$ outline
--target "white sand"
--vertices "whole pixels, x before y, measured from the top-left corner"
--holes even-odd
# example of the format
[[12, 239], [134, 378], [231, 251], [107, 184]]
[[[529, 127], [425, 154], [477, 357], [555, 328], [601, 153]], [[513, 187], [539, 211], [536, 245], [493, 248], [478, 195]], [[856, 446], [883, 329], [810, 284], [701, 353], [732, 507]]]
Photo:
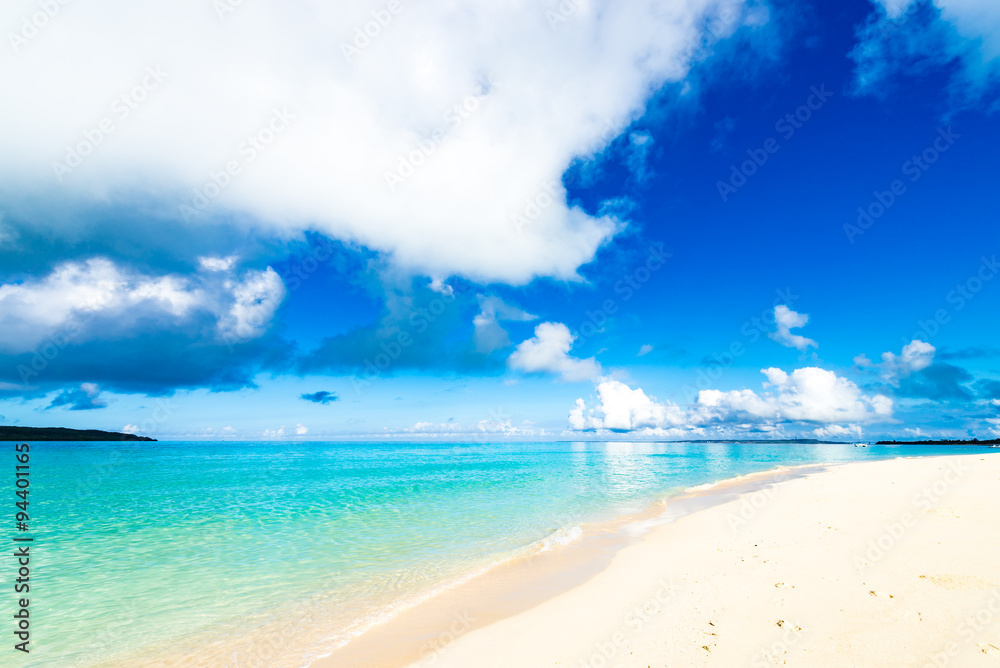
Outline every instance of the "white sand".
[[984, 449], [984, 454], [850, 464], [782, 483], [652, 529], [641, 541], [618, 552], [608, 567], [589, 580], [526, 611], [463, 634], [416, 665], [437, 668], [632, 666], [655, 667], [788, 665], [815, 668], [827, 666], [1000, 666], [1000, 456]]

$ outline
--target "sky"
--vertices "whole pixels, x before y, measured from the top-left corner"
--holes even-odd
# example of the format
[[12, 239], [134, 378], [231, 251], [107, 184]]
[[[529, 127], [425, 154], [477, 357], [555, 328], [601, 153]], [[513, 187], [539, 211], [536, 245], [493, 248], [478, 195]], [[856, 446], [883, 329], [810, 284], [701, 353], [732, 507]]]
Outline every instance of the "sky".
[[752, 0], [497, 2], [467, 6], [397, 0], [336, 3], [241, 0], [72, 3], [11, 0], [0, 9], [0, 86], [8, 93], [0, 111], [0, 424], [109, 429], [165, 439], [531, 440], [993, 438], [1000, 436], [1000, 280], [996, 156], [1000, 154], [1000, 5], [990, 0]]

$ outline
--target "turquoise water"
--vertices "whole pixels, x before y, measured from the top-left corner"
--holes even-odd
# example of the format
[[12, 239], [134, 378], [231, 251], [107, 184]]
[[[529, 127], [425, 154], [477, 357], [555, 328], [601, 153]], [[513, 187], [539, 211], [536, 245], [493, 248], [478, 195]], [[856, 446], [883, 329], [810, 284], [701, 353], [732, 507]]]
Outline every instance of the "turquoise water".
[[[507, 557], [571, 538], [573, 526], [637, 512], [684, 488], [785, 465], [923, 455], [991, 452], [983, 448], [713, 444], [617, 443], [470, 444], [117, 442], [32, 444], [30, 510], [33, 537], [31, 594], [32, 652], [28, 657], [3, 649], [1, 665], [42, 666], [140, 665], [151, 657], [169, 657], [176, 665], [301, 666], [401, 607]], [[10, 621], [16, 597], [6, 585], [0, 608]], [[4, 563], [5, 580], [12, 583], [16, 566], [10, 557]]]

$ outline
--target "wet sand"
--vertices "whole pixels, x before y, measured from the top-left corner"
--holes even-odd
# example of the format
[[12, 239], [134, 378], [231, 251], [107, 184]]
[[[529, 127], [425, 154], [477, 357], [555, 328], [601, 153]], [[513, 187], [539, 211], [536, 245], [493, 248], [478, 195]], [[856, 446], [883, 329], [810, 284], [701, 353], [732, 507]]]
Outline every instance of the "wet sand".
[[413, 608], [311, 665], [317, 668], [340, 666], [686, 666], [1000, 666], [1000, 458], [985, 449], [982, 455], [948, 456], [778, 470], [693, 491], [639, 517], [584, 528], [584, 537], [569, 545], [507, 564]]

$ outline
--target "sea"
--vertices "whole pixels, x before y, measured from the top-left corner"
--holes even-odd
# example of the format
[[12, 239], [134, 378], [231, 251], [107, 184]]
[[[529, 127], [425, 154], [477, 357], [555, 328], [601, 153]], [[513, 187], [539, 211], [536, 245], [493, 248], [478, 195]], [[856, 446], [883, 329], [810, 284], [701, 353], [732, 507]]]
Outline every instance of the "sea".
[[[778, 467], [932, 455], [991, 452], [982, 447], [713, 443], [558, 442], [540, 443], [198, 442], [31, 442], [28, 532], [14, 531], [14, 478], [9, 476], [9, 536], [31, 537], [30, 594], [15, 594], [16, 557], [0, 560], [4, 583], [0, 603], [8, 646], [0, 651], [3, 666], [305, 666], [414, 605], [506, 562], [569, 543], [598, 523], [641, 513], [690, 488]], [[30, 654], [13, 651], [15, 606], [22, 595], [30, 600]]]

